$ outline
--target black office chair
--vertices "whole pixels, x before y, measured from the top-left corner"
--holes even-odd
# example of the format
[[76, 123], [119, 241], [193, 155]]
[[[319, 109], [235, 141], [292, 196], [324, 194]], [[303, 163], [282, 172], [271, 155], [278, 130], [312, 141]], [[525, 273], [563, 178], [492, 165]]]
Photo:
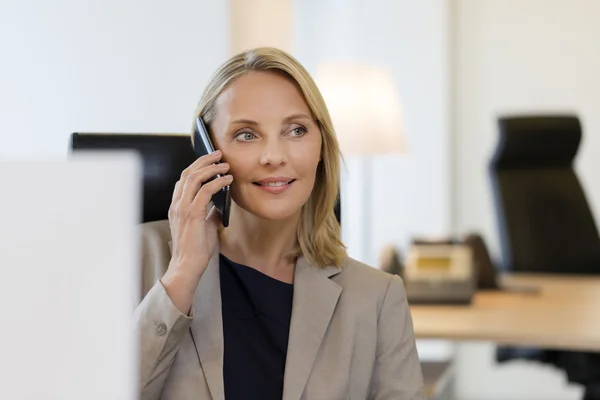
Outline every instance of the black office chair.
[[[69, 151], [77, 151], [92, 150], [96, 151], [109, 150], [134, 150], [140, 154], [143, 164], [143, 186], [142, 223], [167, 219], [175, 184], [180, 178], [182, 171], [190, 165], [196, 158], [190, 139], [190, 134], [135, 134], [73, 133], [70, 138]], [[339, 200], [334, 211], [339, 222], [341, 222], [341, 205]]]
[[490, 168], [501, 246], [503, 269], [514, 271], [580, 274], [600, 274], [600, 237], [589, 204], [572, 165], [581, 139], [581, 126], [576, 116], [523, 116], [500, 118], [499, 123], [500, 137]]
[[179, 180], [182, 171], [190, 165], [196, 158], [189, 135], [119, 134], [78, 133], [73, 133], [70, 138], [70, 151], [93, 150], [97, 151], [108, 150], [133, 150], [139, 152], [143, 164], [143, 168], [142, 223], [167, 219], [175, 183]]
[[[500, 238], [503, 269], [514, 272], [588, 274], [600, 274], [600, 239], [593, 216], [573, 165], [582, 135], [579, 120], [574, 116], [516, 116], [499, 118], [499, 142], [490, 165], [490, 172]], [[527, 359], [551, 364], [565, 371], [570, 382], [586, 385], [586, 399], [599, 399], [597, 391], [600, 387], [600, 353], [549, 350], [537, 348], [505, 347], [497, 348], [496, 361], [504, 362], [516, 359]]]

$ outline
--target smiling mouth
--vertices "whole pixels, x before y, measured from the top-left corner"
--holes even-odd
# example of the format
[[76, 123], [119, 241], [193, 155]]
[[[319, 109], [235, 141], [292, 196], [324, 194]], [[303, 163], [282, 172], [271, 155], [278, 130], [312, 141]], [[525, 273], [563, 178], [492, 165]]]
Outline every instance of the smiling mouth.
[[264, 182], [266, 183], [253, 182], [254, 185], [260, 186], [275, 187], [279, 187], [288, 185], [294, 182], [296, 180], [294, 179], [290, 180], [292, 181], [282, 182], [284, 181], [274, 182]]

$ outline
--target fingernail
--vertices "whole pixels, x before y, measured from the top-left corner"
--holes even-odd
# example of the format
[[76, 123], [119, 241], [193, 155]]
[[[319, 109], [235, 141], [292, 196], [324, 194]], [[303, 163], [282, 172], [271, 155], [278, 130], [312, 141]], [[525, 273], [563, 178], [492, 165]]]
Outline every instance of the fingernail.
[[221, 151], [219, 150], [217, 150], [212, 153], [216, 156], [221, 155]]

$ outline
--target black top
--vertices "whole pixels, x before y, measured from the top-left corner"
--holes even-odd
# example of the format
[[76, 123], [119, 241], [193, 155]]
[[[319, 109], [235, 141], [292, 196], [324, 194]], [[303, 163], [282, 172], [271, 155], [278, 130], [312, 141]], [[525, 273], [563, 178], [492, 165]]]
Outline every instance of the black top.
[[220, 268], [224, 345], [224, 388], [226, 400], [249, 399], [269, 400], [282, 398], [285, 367], [293, 297], [293, 285], [272, 278], [250, 267], [238, 264], [220, 254]]

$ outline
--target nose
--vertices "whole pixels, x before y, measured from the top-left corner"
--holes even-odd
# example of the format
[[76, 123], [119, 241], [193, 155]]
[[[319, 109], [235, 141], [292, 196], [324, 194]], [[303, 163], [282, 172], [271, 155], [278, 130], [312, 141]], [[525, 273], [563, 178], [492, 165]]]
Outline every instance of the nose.
[[283, 141], [280, 137], [280, 135], [274, 135], [275, 137], [272, 136], [265, 140], [260, 159], [260, 164], [264, 166], [281, 166], [286, 164], [287, 160], [287, 150]]

